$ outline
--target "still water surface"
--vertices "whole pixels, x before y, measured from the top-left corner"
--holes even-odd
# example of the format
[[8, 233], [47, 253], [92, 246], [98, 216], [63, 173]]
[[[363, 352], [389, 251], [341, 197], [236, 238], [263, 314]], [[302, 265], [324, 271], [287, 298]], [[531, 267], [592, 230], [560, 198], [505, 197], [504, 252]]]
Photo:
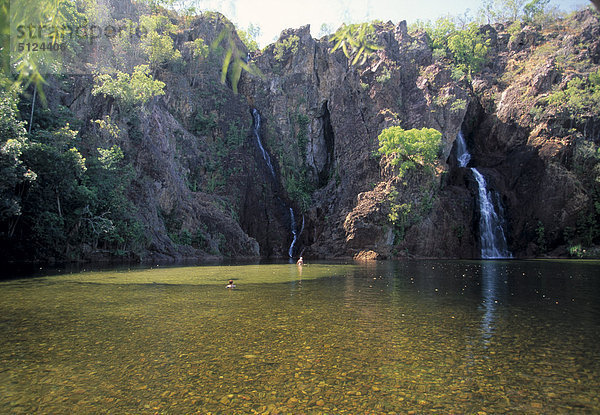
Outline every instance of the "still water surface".
[[[351, 414], [418, 413], [542, 413], [547, 414], [600, 413], [600, 261], [415, 261], [360, 264], [309, 264], [300, 269], [293, 264], [160, 268], [127, 271], [89, 272], [4, 281], [0, 286], [0, 413], [230, 414], [261, 413]], [[228, 278], [236, 279], [237, 290], [225, 289]]]

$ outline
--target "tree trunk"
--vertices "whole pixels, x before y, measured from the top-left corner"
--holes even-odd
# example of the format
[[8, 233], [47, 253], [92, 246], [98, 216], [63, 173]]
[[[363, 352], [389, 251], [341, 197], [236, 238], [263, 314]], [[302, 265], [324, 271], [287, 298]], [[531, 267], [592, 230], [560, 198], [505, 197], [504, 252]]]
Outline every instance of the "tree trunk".
[[57, 208], [59, 217], [63, 218], [61, 208], [60, 197], [58, 191], [56, 193]]
[[34, 112], [35, 105], [37, 92], [37, 83], [34, 87], [34, 92], [32, 100], [32, 105], [31, 109], [30, 120], [29, 124], [28, 133], [31, 134], [32, 125]]
[[21, 218], [21, 215], [18, 215], [18, 216], [9, 222], [9, 228], [8, 237], [11, 238], [13, 237], [15, 231], [20, 218]]

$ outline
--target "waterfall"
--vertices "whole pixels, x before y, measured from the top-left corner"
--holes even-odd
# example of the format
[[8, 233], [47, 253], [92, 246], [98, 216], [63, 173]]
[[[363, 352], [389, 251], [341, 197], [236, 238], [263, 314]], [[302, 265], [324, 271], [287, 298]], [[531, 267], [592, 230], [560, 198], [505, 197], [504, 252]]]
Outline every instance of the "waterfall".
[[[253, 131], [256, 138], [257, 144], [262, 154], [264, 160], [268, 168], [275, 183], [277, 183], [277, 178], [269, 155], [263, 146], [260, 137], [261, 118], [257, 109], [253, 107], [252, 112], [254, 123]], [[293, 210], [290, 206], [289, 210], [290, 216], [290, 225], [292, 236], [293, 236], [291, 244], [288, 250], [288, 256], [292, 259], [294, 247], [297, 241], [298, 236], [301, 234], [304, 228], [304, 215], [302, 218], [302, 225], [300, 231], [298, 231]], [[283, 207], [287, 207], [285, 202], [278, 198]]]
[[296, 224], [293, 210], [291, 207], [289, 208], [291, 220], [291, 230], [293, 237], [293, 239], [289, 248], [288, 253], [289, 257], [292, 258], [293, 256], [293, 249], [297, 239], [298, 234], [297, 236]]
[[456, 141], [457, 141], [457, 158], [460, 167], [466, 167], [471, 159], [471, 156], [467, 149], [466, 142], [461, 130], [458, 134]]
[[[501, 205], [499, 199], [497, 204], [494, 204], [492, 194], [487, 188], [487, 184], [485, 178], [475, 167], [470, 167], [471, 170], [478, 184], [478, 188], [480, 219], [479, 224], [480, 230], [481, 256], [483, 259], [506, 258], [513, 257], [508, 249], [503, 228], [503, 218]], [[456, 156], [460, 167], [466, 167], [470, 161], [471, 156], [467, 148], [463, 134], [460, 131], [457, 137], [457, 151]]]
[[491, 193], [487, 190], [485, 178], [476, 168], [471, 168], [479, 187], [480, 227], [481, 252], [482, 258], [487, 259], [512, 257], [508, 249], [502, 225], [502, 221], [493, 202]]
[[252, 109], [252, 113], [254, 121], [254, 134], [257, 140], [257, 143], [265, 161], [270, 171], [273, 178], [276, 178], [275, 174], [274, 169], [271, 162], [270, 156], [264, 148], [261, 141], [260, 136], [260, 126], [261, 120], [260, 115], [256, 109]]
[[291, 221], [291, 230], [293, 237], [293, 239], [289, 248], [288, 253], [289, 257], [292, 258], [293, 256], [293, 250], [295, 245], [297, 241], [297, 237], [301, 235], [304, 229], [305, 222], [304, 215], [302, 215], [302, 224], [299, 231], [297, 229], [297, 225], [295, 220], [295, 216], [292, 208], [289, 208]]

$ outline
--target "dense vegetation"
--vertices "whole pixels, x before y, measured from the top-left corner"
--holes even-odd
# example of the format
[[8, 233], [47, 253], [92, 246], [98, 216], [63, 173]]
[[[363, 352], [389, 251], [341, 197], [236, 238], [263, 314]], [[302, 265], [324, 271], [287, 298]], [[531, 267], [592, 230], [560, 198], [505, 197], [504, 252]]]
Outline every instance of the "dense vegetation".
[[[63, 105], [48, 105], [46, 94], [49, 73], [53, 73], [52, 83], [70, 82], [64, 71], [68, 61], [84, 51], [85, 39], [73, 39], [65, 29], [49, 42], [64, 42], [67, 47], [61, 61], [55, 53], [29, 54], [23, 51], [12, 59], [17, 63], [17, 77], [2, 75], [0, 89], [2, 110], [0, 116], [0, 167], [2, 174], [0, 189], [0, 249], [5, 259], [20, 260], [76, 260], [97, 257], [137, 257], [146, 247], [145, 233], [128, 193], [135, 174], [130, 161], [118, 144], [121, 131], [109, 114], [98, 120], [88, 120], [93, 126], [87, 125]], [[137, 114], [149, 100], [164, 93], [164, 83], [154, 79], [152, 72], [165, 65], [176, 63], [182, 56], [173, 46], [172, 34], [175, 27], [164, 15], [149, 13], [140, 17], [139, 22], [145, 29], [138, 45], [132, 45], [130, 37], [112, 37], [115, 54], [111, 64], [114, 74], [96, 73], [92, 93], [114, 99], [121, 112], [136, 120]], [[12, 10], [14, 23], [31, 21], [32, 17], [24, 12], [34, 10], [54, 16], [51, 24], [65, 28], [64, 22], [74, 25], [88, 21], [95, 22], [101, 8], [93, 4], [81, 4], [65, 1], [56, 5], [51, 2], [37, 2], [29, 7], [16, 7]], [[138, 63], [130, 73], [125, 70], [132, 63]], [[137, 47], [141, 53], [130, 53]], [[3, 55], [3, 64], [8, 57]]]
[[[412, 171], [417, 174], [423, 174], [428, 177], [422, 182], [433, 184], [433, 169], [439, 157], [442, 134], [437, 130], [430, 128], [404, 130], [403, 128], [397, 126], [384, 129], [378, 137], [379, 145], [378, 154], [390, 158], [390, 164], [396, 168], [395, 172], [399, 182], [403, 184], [403, 179]], [[396, 188], [390, 191], [387, 197], [389, 208], [388, 220], [393, 227], [396, 243], [404, 238], [406, 229], [411, 225], [420, 220], [431, 209], [433, 193], [431, 188], [422, 187], [420, 195], [412, 197], [410, 201], [404, 199]]]
[[379, 147], [378, 152], [382, 155], [392, 156], [391, 164], [398, 167], [398, 175], [401, 177], [409, 170], [419, 165], [428, 168], [430, 168], [438, 157], [441, 143], [441, 133], [434, 129], [428, 128], [405, 130], [400, 127], [389, 127], [381, 132], [378, 138], [379, 142]]
[[74, 129], [79, 123], [65, 107], [60, 115], [46, 110], [38, 110], [35, 126], [28, 134], [25, 129], [25, 123], [19, 120], [19, 103], [23, 112], [31, 111], [31, 101], [19, 100], [19, 90], [6, 86], [9, 82], [4, 78], [4, 86], [0, 92], [2, 105], [0, 128], [2, 136], [0, 151], [0, 167], [2, 171], [0, 221], [2, 228], [0, 234], [1, 249], [8, 258], [19, 259], [77, 259], [96, 250], [106, 251], [121, 256], [128, 256], [144, 248], [144, 239], [140, 223], [135, 218], [135, 210], [127, 195], [127, 189], [132, 179], [133, 172], [122, 151], [117, 145], [105, 148], [94, 148], [85, 158], [82, 153], [82, 139]]

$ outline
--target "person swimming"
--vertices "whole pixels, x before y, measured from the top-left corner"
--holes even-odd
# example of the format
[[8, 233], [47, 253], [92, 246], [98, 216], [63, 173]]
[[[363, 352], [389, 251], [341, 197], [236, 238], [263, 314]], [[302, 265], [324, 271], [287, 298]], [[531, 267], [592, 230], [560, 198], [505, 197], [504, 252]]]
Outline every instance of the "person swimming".
[[235, 288], [237, 286], [234, 283], [234, 282], [231, 278], [228, 282], [228, 286], [227, 284], [226, 288], [231, 289]]

